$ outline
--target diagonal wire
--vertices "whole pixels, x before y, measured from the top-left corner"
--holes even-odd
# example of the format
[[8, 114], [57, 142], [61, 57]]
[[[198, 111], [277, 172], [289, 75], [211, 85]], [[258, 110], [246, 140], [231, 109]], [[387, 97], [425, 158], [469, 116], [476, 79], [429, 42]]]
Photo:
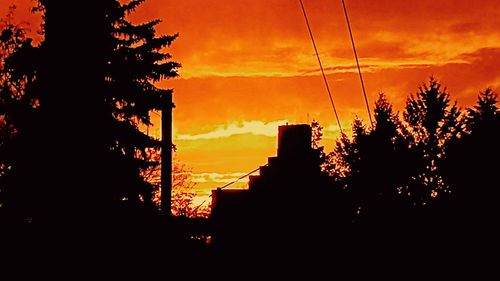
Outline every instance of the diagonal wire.
[[240, 177], [233, 181], [228, 183], [221, 187], [218, 188], [223, 189], [237, 182], [242, 179], [247, 177], [254, 173], [260, 169], [260, 167], [257, 168], [246, 174]]
[[371, 125], [373, 125], [373, 122], [370, 109], [368, 100], [366, 92], [363, 78], [360, 66], [357, 52], [354, 39], [353, 36], [349, 19], [346, 6], [344, 0], [341, 0], [344, 12], [351, 41], [354, 54], [356, 62], [360, 80], [361, 85], [366, 105], [368, 114], [370, 121]]
[[341, 133], [343, 133], [342, 127], [340, 121], [332, 96], [326, 76], [324, 71], [318, 51], [311, 29], [304, 6], [302, 0], [299, 0], [305, 20], [309, 33], [315, 52], [320, 68], [323, 78], [329, 97], [339, 128]]
[[[246, 174], [242, 176], [241, 176], [235, 180], [224, 185], [216, 189], [223, 189], [237, 182], [242, 179], [247, 177], [254, 173], [260, 169], [260, 165], [259, 167]], [[194, 212], [195, 211], [204, 204], [207, 200], [208, 199], [204, 199], [199, 205], [194, 208]], [[212, 197], [212, 194], [210, 194], [208, 198]], [[267, 166], [267, 164], [266, 164], [262, 166]]]

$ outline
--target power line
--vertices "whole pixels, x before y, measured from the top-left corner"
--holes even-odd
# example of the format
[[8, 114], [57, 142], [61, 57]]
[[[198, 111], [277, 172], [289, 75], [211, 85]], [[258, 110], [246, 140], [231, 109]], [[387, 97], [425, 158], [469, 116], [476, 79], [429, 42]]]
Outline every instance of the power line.
[[244, 178], [249, 176], [254, 173], [260, 169], [260, 167], [257, 168], [246, 174], [240, 177], [233, 181], [228, 183], [221, 187], [218, 188], [223, 189], [235, 183]]
[[[246, 174], [242, 176], [241, 176], [235, 180], [226, 184], [223, 186], [216, 188], [219, 189], [224, 189], [229, 186], [237, 182], [242, 179], [247, 177], [259, 170], [261, 166], [259, 166], [259, 167]], [[204, 204], [207, 200], [208, 199], [204, 199], [199, 205], [194, 208], [195, 211]], [[212, 195], [211, 193], [208, 197], [208, 198], [212, 197]], [[265, 166], [268, 164], [264, 165]]]
[[363, 78], [360, 66], [357, 52], [352, 32], [348, 15], [346, 7], [345, 2], [344, 0], [341, 0], [344, 12], [351, 41], [355, 58], [359, 75], [361, 85], [366, 105], [368, 114], [370, 121], [371, 125], [373, 125], [372, 117], [366, 92]]
[[299, 0], [305, 20], [309, 33], [315, 52], [320, 68], [323, 78], [329, 97], [339, 128], [341, 133], [343, 133], [342, 127], [340, 121], [331, 93], [327, 79], [324, 71], [316, 44], [310, 26], [304, 6], [302, 0]]

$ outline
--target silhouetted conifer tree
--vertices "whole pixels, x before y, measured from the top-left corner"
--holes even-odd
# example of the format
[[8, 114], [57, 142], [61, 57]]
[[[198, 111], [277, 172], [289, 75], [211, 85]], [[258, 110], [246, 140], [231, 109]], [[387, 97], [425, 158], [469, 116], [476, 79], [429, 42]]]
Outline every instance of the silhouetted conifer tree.
[[[160, 149], [159, 141], [145, 134], [140, 128], [151, 124], [150, 111], [160, 109], [166, 95], [170, 95], [172, 91], [158, 88], [154, 84], [163, 79], [177, 76], [176, 69], [181, 65], [170, 60], [171, 56], [163, 50], [178, 36], [156, 36], [155, 28], [161, 21], [155, 20], [140, 24], [131, 23], [127, 18], [144, 0], [131, 1], [125, 4], [113, 0], [85, 3], [71, 14], [67, 2], [42, 0], [38, 9], [43, 13], [45, 39], [39, 48], [35, 48], [22, 30], [10, 24], [5, 25], [0, 39], [2, 51], [0, 113], [2, 138], [0, 150], [9, 151], [1, 156], [2, 177], [0, 183], [5, 194], [6, 206], [15, 205], [20, 221], [70, 221], [74, 218], [110, 218], [103, 213], [111, 214], [123, 208], [118, 205], [153, 206], [152, 187], [141, 175], [141, 171], [160, 163], [148, 158], [148, 151]], [[62, 23], [74, 24], [70, 35]], [[65, 119], [71, 125], [62, 127], [60, 119]], [[47, 159], [52, 159], [57, 165], [47, 165]]]
[[480, 93], [478, 97], [477, 104], [472, 108], [468, 109], [466, 118], [468, 133], [474, 133], [474, 131], [478, 131], [486, 129], [495, 129], [491, 126], [497, 125], [494, 123], [497, 122], [499, 111], [497, 98], [497, 94], [493, 92], [492, 88], [487, 88], [486, 90]]
[[429, 84], [425, 84], [420, 87], [416, 95], [408, 98], [403, 116], [406, 123], [406, 128], [405, 132], [409, 147], [413, 156], [411, 161], [418, 161], [414, 174], [410, 177], [410, 181], [407, 186], [403, 186], [401, 191], [409, 196], [414, 204], [419, 205], [425, 205], [442, 195], [449, 192], [449, 185], [444, 181], [440, 171], [443, 159], [445, 159], [449, 144], [458, 138], [461, 134], [463, 130], [463, 122], [461, 116], [461, 112], [456, 104], [450, 105], [450, 101], [449, 94], [442, 88], [440, 83], [431, 77]]
[[113, 170], [115, 172], [113, 185], [117, 187], [117, 197], [136, 204], [152, 204], [153, 186], [139, 175], [142, 170], [159, 164], [148, 157], [148, 149], [159, 150], [159, 141], [145, 134], [140, 128], [151, 125], [150, 111], [155, 110], [160, 110], [166, 95], [171, 95], [171, 91], [158, 88], [155, 83], [161, 80], [176, 77], [180, 64], [171, 60], [171, 55], [164, 52], [164, 48], [170, 46], [177, 36], [157, 36], [155, 28], [162, 21], [156, 20], [139, 24], [132, 23], [126, 18], [145, 0], [135, 0], [121, 6], [118, 1], [113, 1], [113, 7], [109, 12], [108, 22], [111, 26], [111, 33], [107, 41], [110, 52], [107, 58], [105, 100], [108, 111], [113, 118], [110, 125], [110, 137], [109, 144], [111, 149]]
[[323, 128], [319, 123], [318, 121], [314, 120], [311, 123], [312, 137], [311, 141], [312, 145], [312, 148], [316, 149], [320, 148], [320, 143], [323, 137]]
[[475, 106], [467, 110], [466, 121], [466, 131], [461, 139], [452, 144], [444, 166], [444, 173], [446, 180], [450, 182], [452, 194], [452, 206], [454, 213], [455, 223], [469, 228], [471, 223], [493, 226], [492, 222], [498, 221], [498, 205], [497, 201], [500, 193], [497, 187], [498, 161], [500, 153], [497, 147], [500, 142], [498, 131], [500, 127], [500, 112], [497, 105], [497, 95], [489, 88], [479, 94], [477, 102]]
[[348, 161], [348, 157], [350, 153], [351, 149], [351, 141], [349, 137], [345, 134], [341, 134], [340, 139], [336, 140], [334, 150], [328, 154], [325, 160], [322, 164], [322, 170], [326, 171], [334, 180], [337, 184], [338, 183], [344, 190], [346, 187], [345, 179], [350, 175], [350, 169]]
[[331, 174], [339, 181], [343, 183], [345, 188], [351, 195], [353, 202], [353, 210], [358, 220], [377, 222], [389, 219], [397, 201], [397, 188], [407, 179], [404, 175], [409, 173], [403, 171], [401, 164], [406, 154], [401, 148], [405, 149], [404, 140], [400, 133], [401, 124], [397, 114], [393, 112], [392, 106], [384, 94], [381, 94], [375, 104], [375, 123], [373, 128], [366, 128], [360, 120], [356, 118], [353, 123], [353, 136], [351, 140], [344, 135], [337, 143], [335, 150], [330, 154], [329, 167]]

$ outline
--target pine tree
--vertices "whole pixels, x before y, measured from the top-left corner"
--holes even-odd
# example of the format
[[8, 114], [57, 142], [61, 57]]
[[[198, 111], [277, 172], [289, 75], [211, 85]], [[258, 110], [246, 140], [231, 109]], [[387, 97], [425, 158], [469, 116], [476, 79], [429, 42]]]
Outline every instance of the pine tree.
[[478, 223], [484, 223], [489, 224], [496, 219], [498, 212], [496, 207], [499, 194], [497, 186], [497, 167], [496, 162], [499, 158], [500, 154], [497, 148], [500, 138], [497, 131], [500, 126], [500, 112], [497, 106], [497, 95], [489, 88], [479, 94], [476, 105], [467, 110], [466, 121], [467, 128], [461, 139], [452, 145], [445, 163], [444, 175], [451, 186], [453, 207], [457, 224]]
[[468, 109], [466, 118], [468, 131], [470, 133], [476, 130], [480, 130], [484, 127], [489, 125], [497, 119], [498, 115], [499, 109], [497, 105], [497, 94], [493, 92], [492, 88], [487, 88], [486, 90], [480, 93], [478, 97], [477, 104], [472, 108]]
[[[378, 194], [386, 196], [392, 196], [396, 191], [397, 186], [404, 180], [402, 176], [404, 173], [401, 172], [403, 160], [401, 157], [404, 153], [401, 145], [404, 141], [400, 133], [400, 129], [402, 125], [400, 121], [397, 113], [393, 111], [393, 107], [387, 98], [385, 94], [380, 94], [375, 103], [374, 111], [375, 125], [370, 134], [369, 146], [367, 148], [370, 162], [369, 166], [374, 182], [374, 188]], [[389, 178], [387, 174], [393, 175]]]
[[463, 180], [464, 183], [471, 183], [467, 193], [473, 193], [481, 198], [485, 202], [490, 202], [483, 205], [497, 206], [496, 201], [500, 193], [497, 187], [497, 177], [498, 167], [495, 163], [500, 157], [500, 153], [497, 147], [500, 142], [500, 136], [497, 131], [500, 127], [500, 111], [497, 105], [497, 94], [489, 88], [479, 94], [476, 106], [467, 110], [467, 128], [468, 134], [464, 137], [462, 151], [462, 164], [469, 170], [463, 175], [467, 175], [470, 179]]
[[[397, 198], [397, 188], [405, 179], [402, 172], [402, 164], [404, 151], [399, 151], [399, 144], [403, 141], [399, 131], [401, 124], [397, 114], [393, 112], [392, 106], [384, 94], [380, 94], [376, 102], [374, 111], [375, 121], [374, 127], [366, 128], [360, 120], [356, 119], [353, 123], [353, 136], [351, 141], [342, 141], [334, 153], [337, 157], [337, 164], [348, 165], [344, 170], [350, 171], [343, 176], [347, 192], [351, 193], [352, 198], [356, 212], [356, 221], [362, 220], [366, 223], [379, 223], [389, 218], [388, 210], [395, 211], [393, 207]], [[349, 148], [346, 152], [345, 148]]]
[[[11, 158], [17, 163], [3, 164], [8, 158], [2, 155], [2, 167], [16, 172], [10, 177], [2, 177], [2, 186], [8, 178], [9, 189], [18, 200], [11, 201], [10, 205], [27, 206], [20, 212], [21, 220], [48, 222], [86, 220], [90, 222], [97, 218], [106, 221], [111, 214], [123, 209], [120, 205], [153, 207], [153, 186], [142, 177], [142, 171], [160, 163], [149, 158], [150, 150], [159, 150], [160, 142], [144, 133], [141, 128], [151, 124], [150, 113], [154, 110], [159, 110], [172, 90], [164, 90], [155, 86], [156, 82], [177, 76], [178, 63], [171, 61], [171, 55], [163, 51], [174, 41], [177, 36], [157, 36], [155, 28], [161, 21], [155, 20], [141, 24], [134, 24], [127, 18], [144, 0], [131, 1], [125, 4], [112, 0], [84, 3], [76, 10], [67, 2], [41, 0], [39, 8], [44, 18], [44, 40], [39, 48], [33, 48], [30, 38], [25, 38], [23, 33], [9, 26], [1, 33], [2, 44], [9, 40], [12, 51], [6, 55], [2, 54], [2, 94], [1, 98], [2, 134], [9, 128], [16, 133], [16, 150], [9, 146], [9, 153], [21, 152]], [[68, 34], [64, 24], [72, 24], [72, 33]], [[61, 119], [65, 119], [72, 126], [61, 126]], [[47, 165], [47, 159], [51, 159], [57, 165]], [[1, 150], [6, 147], [2, 138]]]
[[122, 5], [118, 1], [114, 1], [108, 17], [111, 30], [109, 41], [110, 50], [106, 72], [106, 89], [104, 99], [111, 118], [110, 123], [110, 137], [109, 141], [113, 162], [114, 180], [113, 184], [116, 188], [116, 199], [126, 200], [134, 204], [152, 204], [153, 186], [141, 176], [141, 171], [160, 164], [148, 157], [148, 150], [159, 150], [160, 142], [144, 133], [140, 128], [151, 125], [151, 111], [160, 110], [167, 95], [171, 95], [173, 90], [166, 90], [156, 87], [155, 83], [161, 80], [176, 77], [180, 64], [171, 60], [171, 54], [164, 52], [164, 47], [169, 47], [178, 35], [164, 36], [157, 36], [155, 29], [161, 20], [154, 20], [140, 24], [131, 23], [126, 17], [145, 1], [135, 0]]
[[442, 89], [441, 84], [432, 77], [428, 83], [420, 87], [416, 95], [408, 98], [403, 116], [406, 123], [405, 137], [409, 142], [409, 147], [413, 154], [419, 156], [411, 157], [419, 162], [409, 184], [401, 191], [411, 197], [413, 202], [418, 205], [426, 205], [442, 194], [449, 193], [449, 186], [443, 179], [440, 170], [450, 144], [458, 138], [459, 138], [463, 131], [463, 123], [460, 110], [455, 103], [450, 106], [450, 99], [446, 89]]
[[334, 150], [327, 155], [323, 164], [322, 165], [322, 170], [328, 173], [328, 175], [332, 177], [334, 181], [340, 184], [345, 189], [345, 180], [350, 173], [350, 169], [347, 160], [347, 158], [351, 150], [351, 141], [346, 134], [341, 134], [340, 139], [336, 141]]
[[374, 113], [375, 121], [375, 125], [374, 132], [378, 135], [385, 136], [384, 139], [388, 141], [393, 140], [398, 134], [398, 130], [400, 123], [397, 113], [394, 112], [392, 105], [387, 98], [385, 94], [381, 93], [375, 103]]

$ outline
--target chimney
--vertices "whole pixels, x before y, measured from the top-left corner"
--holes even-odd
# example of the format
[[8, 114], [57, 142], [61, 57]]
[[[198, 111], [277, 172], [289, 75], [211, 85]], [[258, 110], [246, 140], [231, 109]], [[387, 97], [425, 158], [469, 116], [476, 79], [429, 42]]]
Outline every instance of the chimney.
[[160, 206], [161, 208], [161, 212], [171, 217], [171, 203], [172, 181], [172, 112], [174, 107], [172, 95], [172, 91], [168, 91], [166, 94], [162, 105], [161, 122], [162, 141], [161, 146], [161, 202]]

